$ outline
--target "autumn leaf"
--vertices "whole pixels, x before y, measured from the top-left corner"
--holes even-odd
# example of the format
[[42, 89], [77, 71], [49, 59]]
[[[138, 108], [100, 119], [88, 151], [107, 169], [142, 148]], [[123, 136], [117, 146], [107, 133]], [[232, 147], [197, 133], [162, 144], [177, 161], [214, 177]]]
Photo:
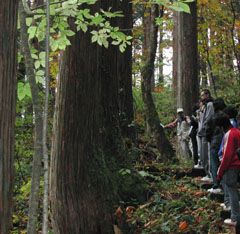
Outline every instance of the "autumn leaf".
[[185, 221], [183, 221], [179, 223], [179, 228], [182, 232], [183, 231], [188, 227], [188, 223]]

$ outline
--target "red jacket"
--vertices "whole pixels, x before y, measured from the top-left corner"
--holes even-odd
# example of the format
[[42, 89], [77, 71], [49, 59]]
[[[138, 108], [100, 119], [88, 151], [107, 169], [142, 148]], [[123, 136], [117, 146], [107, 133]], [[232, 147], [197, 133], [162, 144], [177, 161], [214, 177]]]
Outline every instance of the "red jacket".
[[231, 128], [224, 136], [223, 143], [223, 157], [220, 166], [218, 170], [218, 175], [217, 177], [220, 181], [225, 171], [229, 169], [240, 169], [240, 161], [237, 155], [236, 151], [239, 147], [240, 149], [240, 130], [235, 128]]

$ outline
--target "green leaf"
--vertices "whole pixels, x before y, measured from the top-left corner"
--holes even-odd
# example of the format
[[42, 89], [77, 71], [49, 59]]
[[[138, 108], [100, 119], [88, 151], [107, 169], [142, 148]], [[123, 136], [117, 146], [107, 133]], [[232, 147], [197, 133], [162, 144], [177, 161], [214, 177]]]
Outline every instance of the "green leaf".
[[96, 34], [94, 34], [91, 39], [92, 43], [96, 42], [98, 39], [98, 35]]
[[32, 23], [33, 19], [31, 18], [26, 18], [26, 25], [29, 27]]
[[179, 2], [178, 5], [182, 10], [183, 11], [187, 13], [191, 13], [190, 10], [190, 9], [189, 5], [185, 3]]
[[36, 26], [32, 26], [28, 28], [29, 40], [35, 37], [36, 31], [37, 31], [37, 27]]
[[37, 58], [38, 60], [38, 56], [36, 54], [32, 53], [31, 56], [32, 58], [36, 60]]
[[148, 175], [150, 174], [145, 171], [139, 171], [138, 173], [143, 177], [150, 176]]
[[36, 72], [36, 76], [44, 76], [45, 72], [43, 70], [39, 70]]
[[36, 82], [41, 84], [44, 85], [45, 83], [44, 77], [42, 76], [37, 76], [36, 78]]
[[118, 45], [122, 42], [119, 41], [112, 41], [112, 45]]
[[92, 24], [97, 25], [98, 25], [104, 21], [104, 18], [98, 13], [96, 13], [92, 19]]
[[123, 52], [125, 51], [126, 47], [126, 45], [125, 44], [121, 44], [119, 47], [120, 52], [124, 53]]
[[56, 40], [52, 40], [52, 42], [50, 44], [52, 51], [56, 51], [58, 48], [58, 44]]
[[19, 82], [18, 85], [18, 98], [20, 101], [24, 99], [26, 96], [31, 97], [31, 91], [29, 83], [24, 84], [23, 82]]
[[41, 64], [39, 60], [35, 61], [34, 65], [37, 70], [39, 68]]
[[71, 30], [66, 30], [65, 33], [67, 36], [71, 36], [76, 35], [74, 34], [76, 33]]
[[24, 99], [25, 95], [24, 90], [23, 86], [24, 88], [24, 83], [20, 82], [18, 84], [18, 91], [17, 89], [18, 98], [20, 101]]
[[44, 60], [45, 61], [46, 52], [43, 52], [43, 51], [39, 53], [39, 56], [40, 60]]
[[28, 82], [27, 85], [26, 83], [24, 87], [26, 96], [31, 97], [29, 98], [33, 97], [31, 95], [31, 90], [30, 85]]

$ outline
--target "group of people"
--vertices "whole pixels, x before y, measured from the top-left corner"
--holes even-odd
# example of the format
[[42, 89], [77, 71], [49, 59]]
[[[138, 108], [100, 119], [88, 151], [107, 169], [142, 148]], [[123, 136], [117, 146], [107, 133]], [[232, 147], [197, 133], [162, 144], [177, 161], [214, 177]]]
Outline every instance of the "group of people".
[[193, 112], [191, 116], [185, 116], [182, 108], [177, 108], [177, 119], [173, 122], [164, 126], [166, 128], [177, 127], [177, 133], [180, 149], [180, 156], [191, 158], [194, 160], [194, 168], [204, 169], [206, 175], [200, 180], [207, 182], [212, 183], [212, 188], [207, 191], [211, 193], [220, 193], [223, 189], [224, 195], [224, 203], [221, 204], [224, 210], [231, 210], [231, 218], [224, 220], [224, 223], [230, 225], [240, 225], [239, 197], [238, 190], [238, 183], [240, 168], [240, 122], [240, 112], [233, 106], [227, 106], [222, 98], [213, 99], [209, 90], [204, 88], [201, 93], [199, 103], [193, 108]]

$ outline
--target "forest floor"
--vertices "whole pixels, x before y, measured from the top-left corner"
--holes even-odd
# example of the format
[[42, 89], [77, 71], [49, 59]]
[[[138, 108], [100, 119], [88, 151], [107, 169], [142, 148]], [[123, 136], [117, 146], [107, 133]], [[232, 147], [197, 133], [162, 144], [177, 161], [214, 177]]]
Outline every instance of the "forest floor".
[[124, 206], [119, 207], [116, 211], [119, 226], [124, 223], [123, 218], [127, 224], [128, 228], [127, 232], [123, 230], [123, 233], [144, 234], [148, 233], [155, 234], [165, 234], [169, 233], [174, 234], [180, 233], [197, 234], [217, 234], [238, 233], [234, 229], [223, 225], [223, 220], [230, 217], [230, 212], [224, 212], [220, 206], [223, 201], [223, 194], [215, 195], [207, 193], [207, 189], [211, 187], [211, 184], [205, 184], [201, 183], [200, 178], [205, 174], [200, 170], [193, 170], [191, 161], [180, 162], [172, 164], [167, 164], [159, 163], [156, 156], [154, 159], [153, 154], [149, 155], [145, 152], [149, 152], [148, 149], [143, 149], [144, 154], [139, 161], [135, 164], [134, 169], [143, 179], [147, 185], [146, 200], [138, 203], [135, 198], [126, 202]]

